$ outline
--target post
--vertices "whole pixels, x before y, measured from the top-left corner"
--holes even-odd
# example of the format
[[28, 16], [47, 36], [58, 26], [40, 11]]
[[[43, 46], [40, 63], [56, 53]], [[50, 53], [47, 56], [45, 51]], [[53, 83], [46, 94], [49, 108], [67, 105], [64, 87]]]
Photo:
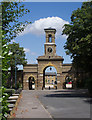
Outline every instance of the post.
[[16, 82], [16, 78], [17, 74], [16, 69], [16, 54], [15, 56], [15, 89], [17, 89]]

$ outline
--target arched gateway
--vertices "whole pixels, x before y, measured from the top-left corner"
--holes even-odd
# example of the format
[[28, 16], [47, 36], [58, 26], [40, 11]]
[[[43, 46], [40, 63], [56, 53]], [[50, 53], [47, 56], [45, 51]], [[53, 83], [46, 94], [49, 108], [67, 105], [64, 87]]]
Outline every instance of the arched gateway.
[[29, 90], [34, 90], [35, 88], [35, 78], [32, 76], [30, 76], [29, 79], [28, 84], [29, 82]]
[[42, 56], [40, 56], [37, 58], [38, 64], [29, 64], [25, 66], [24, 67], [24, 72], [23, 85], [23, 89], [27, 89], [31, 88], [29, 86], [30, 82], [29, 84], [29, 78], [31, 75], [35, 77], [35, 89], [41, 89], [45, 88], [45, 77], [44, 72], [47, 67], [51, 66], [55, 67], [55, 68], [57, 71], [57, 88], [59, 89], [63, 87], [63, 83], [65, 82], [65, 77], [69, 70], [70, 70], [71, 66], [71, 64], [63, 64], [63, 60], [64, 60], [60, 55], [59, 57], [56, 53], [56, 49], [55, 38], [56, 29], [50, 28], [46, 29], [44, 29], [46, 34], [46, 43], [44, 45], [44, 55]]

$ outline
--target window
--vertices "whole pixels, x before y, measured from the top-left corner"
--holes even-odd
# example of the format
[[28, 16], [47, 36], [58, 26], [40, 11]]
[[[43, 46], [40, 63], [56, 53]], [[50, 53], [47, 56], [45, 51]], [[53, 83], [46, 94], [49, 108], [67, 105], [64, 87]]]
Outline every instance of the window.
[[52, 80], [52, 85], [54, 82], [54, 80]]
[[52, 41], [52, 35], [49, 35], [49, 41], [47, 41], [51, 43]]
[[48, 83], [50, 83], [50, 80], [48, 80]]

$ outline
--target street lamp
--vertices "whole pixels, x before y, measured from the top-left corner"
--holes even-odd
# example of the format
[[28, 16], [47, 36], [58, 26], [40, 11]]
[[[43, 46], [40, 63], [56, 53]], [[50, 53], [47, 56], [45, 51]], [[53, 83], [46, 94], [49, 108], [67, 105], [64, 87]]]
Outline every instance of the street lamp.
[[17, 76], [16, 65], [16, 54], [15, 57], [15, 89], [17, 89], [17, 83], [16, 85], [17, 82], [17, 78], [16, 80]]

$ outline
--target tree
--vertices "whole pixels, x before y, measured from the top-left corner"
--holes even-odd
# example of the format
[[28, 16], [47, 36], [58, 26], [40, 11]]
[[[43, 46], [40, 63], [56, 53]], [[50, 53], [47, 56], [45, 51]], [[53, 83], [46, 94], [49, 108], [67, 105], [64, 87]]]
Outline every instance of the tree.
[[31, 11], [27, 9], [25, 9], [23, 4], [20, 3], [22, 2], [3, 2], [1, 3], [2, 7], [2, 14], [3, 12], [2, 17], [2, 25], [3, 35], [5, 36], [4, 39], [6, 42], [9, 42], [13, 39], [18, 35], [18, 33], [22, 32], [26, 26], [27, 25], [29, 24], [27, 23], [31, 23], [26, 21], [23, 22], [19, 21], [19, 18], [22, 17], [29, 12]]
[[[1, 2], [0, 5], [0, 9], [1, 7], [2, 9], [2, 28], [1, 25], [1, 21], [0, 24], [0, 35], [1, 35], [0, 37], [2, 37], [2, 44], [1, 43], [1, 38], [0, 41], [0, 45], [2, 45], [2, 51], [2, 53], [0, 50], [0, 61], [2, 58], [2, 72], [3, 70], [2, 77], [2, 82], [5, 87], [6, 85], [5, 81], [7, 80], [8, 76], [9, 75], [4, 72], [8, 72], [10, 57], [12, 56], [10, 55], [9, 54], [8, 42], [9, 42], [16, 37], [19, 33], [23, 31], [27, 24], [31, 23], [26, 21], [23, 22], [19, 21], [19, 18], [23, 16], [29, 12], [31, 12], [23, 7], [25, 6], [19, 2], [4, 2], [5, 1], [3, 0], [3, 2]], [[2, 117], [2, 119], [6, 119], [4, 115], [6, 115], [7, 111], [8, 113], [7, 108], [7, 99], [8, 97], [3, 94], [2, 93], [2, 99], [1, 97], [2, 101], [1, 100], [3, 106], [3, 102], [4, 104], [4, 105], [2, 109], [2, 113], [3, 113], [5, 114], [0, 114], [0, 117]], [[1, 60], [0, 62], [0, 68], [1, 66]], [[1, 9], [0, 10], [0, 16], [1, 14]], [[2, 92], [3, 93], [3, 90], [0, 88]], [[1, 15], [0, 17], [1, 19]]]
[[9, 65], [10, 64], [6, 64], [10, 61], [10, 56], [12, 55], [9, 55], [8, 42], [9, 42], [16, 37], [19, 33], [23, 31], [27, 24], [28, 25], [30, 22], [25, 21], [23, 22], [20, 21], [19, 18], [24, 16], [26, 14], [30, 12], [30, 10], [26, 9], [23, 4], [24, 3], [18, 2], [4, 2], [4, 0], [3, 1], [2, 3], [1, 1], [0, 8], [2, 8], [2, 28], [1, 28], [2, 30], [0, 31], [2, 34], [2, 53], [0, 53], [0, 57], [1, 55], [0, 59], [2, 59], [2, 72], [3, 70], [2, 81], [3, 85], [5, 86], [6, 83], [5, 82], [8, 77], [8, 73], [7, 76], [5, 72], [8, 71]]
[[6, 84], [6, 80], [7, 80], [9, 76], [8, 72], [9, 64], [6, 63], [10, 61], [10, 59], [9, 50], [7, 45], [5, 43], [2, 47], [2, 57], [1, 55], [2, 63], [2, 85], [4, 86], [8, 85]]
[[25, 58], [25, 55], [24, 48], [19, 46], [19, 43], [14, 43], [13, 41], [13, 44], [9, 44], [8, 46], [9, 48], [9, 52], [13, 54], [10, 56], [10, 62], [9, 62], [11, 69], [11, 80], [14, 81], [13, 75], [14, 77], [15, 75], [15, 67], [18, 65], [25, 65], [27, 62]]
[[72, 59], [73, 57], [73, 63], [75, 67], [77, 67], [81, 68], [85, 71], [90, 73], [90, 74], [92, 78], [92, 59], [91, 61], [92, 57], [92, 1], [88, 2], [83, 2], [82, 6], [76, 10], [74, 11], [73, 12], [71, 16], [71, 23], [69, 24], [65, 24], [64, 26], [63, 33], [61, 34], [66, 34], [67, 36], [67, 42], [65, 44], [64, 48], [66, 49], [66, 53], [71, 56]]

